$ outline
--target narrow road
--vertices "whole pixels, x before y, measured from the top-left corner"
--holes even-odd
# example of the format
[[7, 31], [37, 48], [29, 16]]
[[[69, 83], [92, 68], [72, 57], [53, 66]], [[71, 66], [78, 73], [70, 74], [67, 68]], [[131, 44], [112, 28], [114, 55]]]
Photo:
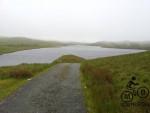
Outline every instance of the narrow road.
[[14, 94], [7, 99], [3, 102], [0, 103], [0, 113], [86, 113], [84, 108], [83, 99], [79, 77], [80, 71], [79, 73], [80, 64], [75, 64], [77, 63], [72, 64], [66, 63], [62, 63], [64, 64], [58, 64], [51, 68], [40, 76], [34, 78], [30, 81]]

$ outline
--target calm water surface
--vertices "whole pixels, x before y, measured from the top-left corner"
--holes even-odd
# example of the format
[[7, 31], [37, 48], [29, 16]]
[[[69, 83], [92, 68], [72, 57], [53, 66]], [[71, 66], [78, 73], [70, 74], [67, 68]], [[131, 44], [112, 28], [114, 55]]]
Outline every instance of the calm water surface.
[[125, 49], [121, 49], [105, 48], [98, 47], [92, 46], [83, 46], [77, 45], [75, 46], [70, 46], [55, 48], [46, 48], [36, 49], [20, 51], [12, 53], [1, 55], [0, 56], [0, 66], [6, 66], [15, 65], [23, 63], [50, 63], [52, 62], [59, 57], [63, 55], [66, 55], [71, 54], [76, 55], [82, 57], [86, 59], [91, 59], [101, 57], [105, 57], [118, 55], [125, 54], [141, 52], [144, 50]]

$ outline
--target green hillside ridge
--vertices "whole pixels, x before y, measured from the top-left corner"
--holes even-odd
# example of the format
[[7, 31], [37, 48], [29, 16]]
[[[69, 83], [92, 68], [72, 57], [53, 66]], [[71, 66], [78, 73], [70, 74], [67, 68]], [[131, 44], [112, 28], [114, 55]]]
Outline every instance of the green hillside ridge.
[[13, 52], [21, 50], [34, 49], [39, 48], [54, 47], [58, 47], [67, 45], [67, 44], [55, 41], [45, 41], [30, 39], [22, 37], [5, 38], [4, 38], [0, 37], [0, 54], [9, 53], [9, 52]]

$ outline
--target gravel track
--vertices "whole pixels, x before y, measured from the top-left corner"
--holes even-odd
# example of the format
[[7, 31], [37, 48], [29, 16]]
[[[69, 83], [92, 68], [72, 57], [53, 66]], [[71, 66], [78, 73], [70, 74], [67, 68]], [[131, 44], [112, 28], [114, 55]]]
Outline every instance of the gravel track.
[[0, 103], [0, 113], [86, 113], [86, 111], [83, 102], [83, 98], [81, 90], [81, 86], [79, 77], [80, 73], [79, 68], [80, 68], [80, 64], [74, 63], [75, 64], [64, 63], [62, 64], [58, 64], [51, 68], [46, 72], [39, 76], [34, 78], [31, 80], [21, 88], [14, 94], [9, 97], [4, 101]]

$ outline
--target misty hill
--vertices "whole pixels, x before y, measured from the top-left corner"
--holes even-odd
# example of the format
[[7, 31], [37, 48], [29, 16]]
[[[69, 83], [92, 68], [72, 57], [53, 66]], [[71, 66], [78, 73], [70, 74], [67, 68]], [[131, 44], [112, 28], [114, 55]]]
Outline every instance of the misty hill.
[[23, 37], [19, 37], [7, 38], [0, 37], [0, 46], [1, 44], [4, 45], [31, 45], [42, 46], [46, 47], [44, 46], [53, 47], [54, 47], [66, 45], [67, 44], [61, 43], [63, 42], [53, 41], [46, 41], [31, 39]]
[[44, 41], [31, 39], [22, 37], [14, 37], [12, 38], [0, 37], [0, 54], [6, 53], [13, 52], [21, 50], [32, 49], [39, 48], [52, 47], [56, 47], [68, 45], [65, 43], [63, 43], [55, 41]]
[[95, 46], [99, 46], [107, 48], [114, 48], [129, 49], [139, 49], [150, 50], [150, 41], [146, 41], [136, 42], [128, 41], [114, 42], [100, 41], [102, 42], [98, 42], [90, 44], [90, 45]]

